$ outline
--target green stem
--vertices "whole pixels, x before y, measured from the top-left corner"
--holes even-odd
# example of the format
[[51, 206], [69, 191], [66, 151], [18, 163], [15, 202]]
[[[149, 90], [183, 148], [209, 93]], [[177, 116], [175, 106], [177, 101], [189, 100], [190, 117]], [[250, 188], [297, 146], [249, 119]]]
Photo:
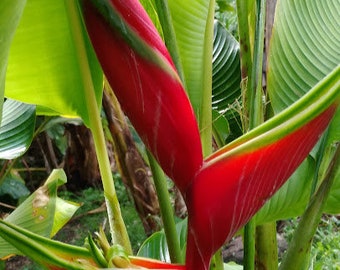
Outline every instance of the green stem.
[[319, 178], [319, 174], [323, 158], [325, 157], [325, 153], [327, 146], [328, 140], [329, 128], [327, 128], [322, 137], [320, 141], [320, 146], [316, 160], [316, 166], [311, 188], [310, 199], [313, 196], [317, 188]]
[[175, 222], [174, 217], [174, 212], [171, 203], [168, 190], [165, 176], [162, 170], [159, 165], [155, 159], [149, 151], [147, 151], [148, 157], [150, 163], [150, 167], [153, 175], [155, 186], [159, 201], [160, 209], [161, 214], [169, 252], [172, 263], [183, 263], [183, 260], [179, 242], [179, 238], [177, 234]]
[[108, 156], [104, 134], [101, 121], [100, 114], [96, 100], [94, 87], [86, 51], [85, 43], [78, 5], [76, 0], [65, 0], [65, 4], [68, 14], [75, 44], [84, 87], [84, 94], [89, 117], [89, 128], [91, 129], [94, 141], [99, 167], [101, 174], [109, 221], [111, 234], [113, 243], [122, 245], [129, 254], [132, 254], [132, 249], [124, 222], [122, 218], [121, 212], [114, 185], [110, 163]]
[[245, 225], [244, 230], [244, 240], [243, 238], [244, 246], [244, 258], [243, 269], [250, 270], [254, 270], [255, 268], [255, 263], [254, 265], [255, 259], [255, 234], [256, 226], [255, 219], [252, 219]]
[[213, 42], [214, 26], [214, 22], [215, 0], [210, 0], [205, 31], [204, 41], [203, 62], [203, 66], [202, 83], [203, 91], [201, 107], [201, 116], [199, 120], [198, 118], [199, 123], [200, 133], [202, 144], [203, 156], [206, 157], [212, 153], [212, 106], [211, 102], [212, 92], [212, 60]]
[[224, 268], [224, 264], [223, 260], [222, 249], [219, 249], [214, 255], [212, 258], [210, 266], [210, 270], [223, 270]]
[[[250, 38], [249, 40], [250, 33], [248, 16], [244, 17], [245, 15], [240, 14], [238, 19], [242, 22], [241, 26], [246, 28], [240, 32], [241, 54], [241, 60], [242, 76], [247, 76], [248, 80], [246, 91], [244, 95], [244, 114], [248, 117], [248, 122], [244, 121], [246, 130], [244, 131], [250, 130], [263, 123], [262, 86], [262, 72], [264, 40], [265, 14], [265, 10], [266, 0], [256, 0], [256, 19], [253, 58], [251, 61], [251, 52], [246, 48], [250, 48]], [[256, 250], [255, 247], [256, 225], [255, 220], [253, 219], [245, 226], [244, 233], [244, 269], [255, 269], [255, 254]], [[241, 3], [237, 1], [238, 7], [239, 8], [244, 10], [238, 10], [238, 14], [243, 11], [247, 15], [249, 11], [248, 3]]]
[[252, 58], [251, 47], [250, 36], [249, 34], [250, 32], [248, 20], [248, 16], [249, 12], [248, 7], [248, 1], [242, 0], [238, 0], [236, 1], [237, 9], [238, 20], [239, 34], [240, 49], [241, 63], [241, 67], [242, 79], [244, 80], [248, 78], [251, 73], [252, 63]]
[[175, 33], [173, 25], [169, 8], [168, 1], [166, 0], [156, 0], [158, 1], [154, 1], [159, 19], [162, 27], [164, 38], [165, 43], [167, 48], [176, 67], [178, 73], [183, 83], [185, 84], [184, 79], [184, 74], [179, 54], [179, 50], [177, 45]]
[[316, 231], [322, 215], [323, 209], [328, 197], [330, 190], [340, 166], [340, 147], [339, 143], [336, 147], [335, 153], [328, 167], [328, 169], [324, 179], [318, 190], [310, 202], [305, 212], [301, 218], [298, 226], [294, 233], [293, 239], [292, 239], [285, 257], [279, 268], [280, 270], [303, 269], [309, 269], [309, 256], [313, 237]]
[[257, 269], [262, 269], [260, 270], [268, 269], [273, 270], [278, 269], [278, 251], [277, 247], [276, 226], [276, 222], [271, 222], [260, 225], [256, 227], [256, 260], [255, 264]]
[[256, 0], [256, 24], [255, 29], [254, 52], [253, 63], [252, 67], [250, 80], [248, 80], [247, 90], [247, 94], [250, 98], [249, 102], [249, 106], [247, 109], [249, 113], [249, 128], [252, 129], [264, 122], [263, 116], [262, 95], [263, 95], [262, 88], [262, 77], [263, 63], [264, 41], [264, 35], [266, 11], [266, 0]]

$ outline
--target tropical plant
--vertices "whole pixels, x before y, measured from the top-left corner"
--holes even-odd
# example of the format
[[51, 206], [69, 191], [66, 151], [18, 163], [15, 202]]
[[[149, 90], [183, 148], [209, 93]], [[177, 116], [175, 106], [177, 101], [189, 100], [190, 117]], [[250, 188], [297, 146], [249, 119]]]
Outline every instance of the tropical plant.
[[[9, 243], [2, 250], [2, 257], [8, 255], [7, 246], [12, 245], [20, 252], [53, 269], [95, 269], [113, 267], [125, 268], [142, 266], [151, 269], [224, 269], [219, 248], [244, 226], [245, 256], [244, 268], [253, 270], [255, 258], [255, 238], [258, 239], [257, 262], [270, 269], [278, 268], [277, 258], [263, 255], [276, 249], [266, 237], [273, 237], [274, 220], [303, 214], [292, 245], [280, 267], [282, 269], [307, 269], [310, 242], [322, 212], [338, 213], [339, 145], [340, 62], [339, 53], [339, 0], [318, 1], [314, 0], [278, 0], [270, 47], [267, 53], [268, 64], [266, 92], [262, 85], [262, 70], [266, 1], [236, 1], [240, 44], [219, 24], [214, 21], [215, 1], [176, 1], [143, 1], [144, 7], [136, 0], [103, 0], [27, 1], [16, 0], [12, 6], [5, 0], [0, 6], [5, 40], [1, 65], [2, 75], [7, 69], [5, 95], [8, 102], [14, 99], [35, 105], [26, 105], [41, 114], [58, 114], [81, 118], [93, 134], [107, 206], [112, 240], [110, 244], [102, 232], [98, 233], [97, 242], [89, 236], [85, 247], [75, 247], [51, 240], [32, 232], [18, 221], [10, 223], [6, 220], [0, 221], [0, 236]], [[149, 160], [158, 194], [171, 263], [133, 257], [114, 187], [99, 112], [103, 82], [103, 72], [127, 116], [147, 147]], [[187, 231], [186, 245], [177, 234], [163, 171], [171, 178], [182, 194], [188, 209], [188, 225], [179, 224], [180, 231]], [[7, 148], [1, 152], [7, 158], [20, 154], [29, 144], [31, 131], [24, 140], [13, 140], [20, 142], [20, 147], [13, 147], [10, 137], [23, 125], [15, 120], [9, 120], [10, 128], [1, 132], [6, 135], [0, 141], [9, 145], [13, 156], [7, 156]], [[40, 222], [34, 209], [17, 208], [36, 222]], [[141, 250], [152, 247], [161, 237], [151, 237]], [[228, 129], [235, 137], [241, 131], [245, 134], [228, 143]], [[23, 9], [24, 13], [12, 44], [10, 42]], [[46, 230], [54, 231], [53, 218]], [[213, 150], [212, 137], [219, 150]], [[0, 86], [3, 90], [5, 81], [1, 79]], [[261, 207], [280, 189], [266, 205]], [[158, 249], [166, 245], [158, 243]]]

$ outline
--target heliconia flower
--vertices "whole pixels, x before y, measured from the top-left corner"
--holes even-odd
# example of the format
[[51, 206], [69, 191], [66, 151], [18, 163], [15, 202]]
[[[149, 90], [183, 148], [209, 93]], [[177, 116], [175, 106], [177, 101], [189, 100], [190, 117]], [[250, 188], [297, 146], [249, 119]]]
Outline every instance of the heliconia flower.
[[202, 151], [198, 127], [192, 107], [181, 82], [175, 70], [174, 65], [162, 40], [139, 1], [133, 0], [126, 0], [122, 1], [114, 0], [99, 1], [83, 0], [82, 6], [85, 24], [92, 43], [105, 74], [124, 111], [146, 145], [156, 158], [167, 175], [172, 178], [183, 193], [186, 189], [188, 184], [202, 164]]
[[[185, 270], [204, 270], [209, 269], [210, 260], [215, 251], [249, 220], [272, 195], [279, 189], [305, 158], [326, 128], [339, 104], [339, 85], [324, 84], [332, 91], [323, 90], [323, 96], [327, 96], [320, 103], [316, 91], [306, 100], [284, 112], [203, 160], [198, 128], [192, 108], [163, 42], [138, 0], [82, 0], [82, 8], [86, 27], [97, 55], [105, 74], [125, 112], [148, 148], [158, 160], [162, 168], [174, 181], [184, 196], [188, 209], [188, 237]], [[333, 82], [339, 76], [340, 68], [333, 73]]]
[[[227, 148], [217, 152], [206, 159], [204, 164], [187, 194], [188, 214], [189, 224], [188, 228], [187, 257], [187, 269], [209, 269], [210, 257], [243, 226], [283, 184], [302, 162], [315, 144], [327, 126], [336, 109], [335, 104], [319, 116], [288, 135], [263, 145], [256, 145], [257, 138], [234, 148]], [[239, 151], [237, 147], [242, 147], [249, 144]]]

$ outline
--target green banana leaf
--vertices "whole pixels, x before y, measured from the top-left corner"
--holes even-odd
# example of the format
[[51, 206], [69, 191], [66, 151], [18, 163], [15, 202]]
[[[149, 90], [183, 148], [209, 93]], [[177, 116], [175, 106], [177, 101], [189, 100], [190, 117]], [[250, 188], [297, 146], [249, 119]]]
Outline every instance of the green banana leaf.
[[212, 122], [211, 107], [212, 83], [212, 62], [213, 40], [214, 4], [214, 0], [207, 1], [201, 0], [184, 1], [178, 0], [170, 0], [169, 3], [170, 12], [172, 17], [178, 48], [184, 75], [184, 84], [195, 112], [200, 130], [204, 156], [211, 153]]
[[[200, 118], [204, 96], [203, 83], [204, 77], [211, 77], [211, 73], [205, 74], [207, 67], [210, 64], [205, 63], [204, 54], [211, 54], [212, 48], [212, 40], [208, 40], [208, 28], [213, 26], [209, 24], [209, 20], [212, 20], [209, 13], [213, 6], [214, 1], [192, 0], [194, 1], [169, 0], [169, 6], [172, 18], [180, 55], [184, 72], [186, 89], [196, 113], [197, 119], [201, 119]], [[211, 91], [208, 96], [210, 101], [211, 95]]]
[[[219, 129], [221, 133], [229, 132], [228, 136], [224, 135], [223, 146], [228, 141], [238, 137], [242, 134], [242, 126], [239, 115], [240, 107], [241, 90], [240, 86], [241, 82], [240, 57], [239, 48], [239, 43], [235, 39], [225, 28], [222, 24], [215, 20], [214, 27], [214, 31], [212, 68], [212, 109], [220, 114], [216, 115], [213, 111], [213, 125], [214, 137], [220, 137], [215, 131], [216, 120], [217, 121], [221, 122], [220, 117], [227, 119], [229, 124], [225, 126], [223, 132], [223, 126]], [[218, 127], [222, 125], [222, 123], [218, 123]]]
[[[66, 183], [66, 176], [63, 170], [58, 169], [53, 171], [43, 186], [38, 189], [32, 194], [17, 208], [8, 216], [5, 219], [5, 221], [30, 231], [31, 232], [49, 238], [53, 237], [57, 231], [59, 231], [72, 216], [79, 207], [79, 205], [71, 202], [69, 202], [57, 197], [57, 191], [58, 187]], [[0, 259], [13, 254], [21, 254], [19, 251], [6, 241], [0, 237]]]
[[[51, 1], [36, 0], [34, 1], [28, 1], [16, 33], [14, 37], [10, 52], [6, 79], [5, 96], [28, 103], [39, 105], [38, 112], [46, 114], [63, 115], [70, 117], [81, 117], [85, 124], [89, 124], [89, 114], [86, 104], [84, 95], [84, 87], [80, 68], [81, 64], [77, 54], [75, 42], [70, 26], [70, 22], [65, 7], [65, 1]], [[87, 56], [89, 60], [92, 76], [92, 80], [95, 87], [95, 95], [97, 103], [101, 105], [102, 85], [102, 73], [91, 46], [85, 34]]]
[[[138, 252], [138, 256], [156, 259], [166, 262], [171, 262], [168, 248], [165, 234], [163, 230], [151, 234], [151, 236], [144, 241]], [[179, 241], [183, 259], [185, 256], [186, 241], [187, 229], [187, 219], [184, 219], [176, 224], [176, 228], [177, 234]]]
[[30, 192], [26, 186], [25, 183], [24, 179], [21, 178], [19, 174], [17, 174], [14, 170], [9, 173], [1, 180], [0, 187], [0, 196], [8, 195], [9, 196], [14, 200], [23, 201], [23, 199], [28, 197], [30, 194]]
[[5, 80], [7, 65], [9, 51], [12, 40], [23, 10], [27, 0], [3, 0], [0, 4], [0, 123], [1, 121], [3, 108], [2, 107], [4, 94], [5, 84]]
[[31, 143], [33, 136], [35, 125], [35, 106], [15, 101], [15, 100], [8, 99], [4, 102], [3, 111], [3, 116], [0, 127], [0, 159], [13, 159], [23, 154], [27, 149]]
[[[306, 94], [314, 86], [340, 66], [340, 59], [340, 37], [339, 18], [340, 6], [338, 0], [322, 1], [313, 0], [294, 3], [290, 1], [278, 1], [270, 48], [268, 63], [268, 83], [267, 88], [274, 112], [278, 113]], [[312, 155], [295, 173], [291, 178], [263, 208], [257, 215], [257, 222], [259, 223], [301, 215], [309, 200], [309, 194], [305, 192], [310, 190], [313, 174], [317, 173], [316, 161], [319, 157]], [[340, 212], [340, 198], [339, 185], [340, 179], [336, 179], [330, 198], [325, 209], [326, 212]], [[329, 138], [328, 147], [339, 140], [339, 116], [339, 109], [328, 134]], [[334, 83], [339, 83], [339, 76], [334, 78]], [[318, 153], [317, 146], [312, 153]], [[310, 169], [306, 169], [306, 163], [309, 163]], [[329, 164], [324, 163], [324, 169]], [[316, 98], [319, 93], [315, 92]]]

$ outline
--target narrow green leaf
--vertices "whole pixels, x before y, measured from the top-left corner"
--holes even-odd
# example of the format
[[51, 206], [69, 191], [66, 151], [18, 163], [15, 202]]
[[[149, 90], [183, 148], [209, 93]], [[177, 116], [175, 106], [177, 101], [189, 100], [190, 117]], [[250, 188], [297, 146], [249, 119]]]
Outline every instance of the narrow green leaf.
[[41, 264], [46, 266], [50, 269], [88, 270], [93, 270], [98, 269], [95, 262], [91, 257], [91, 253], [85, 248], [83, 248], [66, 244], [43, 237], [30, 231], [2, 220], [0, 220], [0, 236], [14, 246], [24, 254], [25, 254], [33, 260]]
[[13, 159], [23, 154], [27, 149], [31, 143], [33, 136], [35, 125], [35, 106], [26, 104], [9, 99], [7, 99], [4, 104], [3, 111], [3, 116], [0, 127], [0, 159]]

